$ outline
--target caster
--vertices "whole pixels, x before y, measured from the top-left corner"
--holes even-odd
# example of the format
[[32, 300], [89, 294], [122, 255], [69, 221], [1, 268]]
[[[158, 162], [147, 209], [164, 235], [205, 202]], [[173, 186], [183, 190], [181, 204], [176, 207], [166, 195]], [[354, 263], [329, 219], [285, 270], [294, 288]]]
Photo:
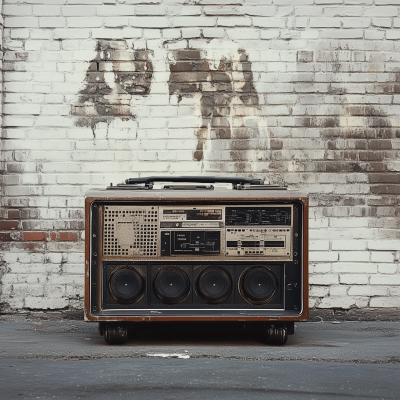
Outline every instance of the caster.
[[104, 339], [107, 344], [124, 344], [127, 340], [127, 335], [128, 331], [127, 326], [126, 324], [108, 324], [104, 326]]
[[284, 345], [287, 341], [288, 334], [287, 327], [285, 326], [276, 326], [272, 325], [266, 329], [266, 335], [267, 343], [275, 345]]

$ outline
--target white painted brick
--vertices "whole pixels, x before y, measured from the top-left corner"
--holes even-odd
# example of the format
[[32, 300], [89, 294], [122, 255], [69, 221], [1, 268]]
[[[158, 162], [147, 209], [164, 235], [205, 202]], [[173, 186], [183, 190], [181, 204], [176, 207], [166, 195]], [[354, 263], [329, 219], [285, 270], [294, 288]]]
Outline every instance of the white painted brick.
[[200, 37], [201, 33], [200, 29], [192, 28], [184, 28], [180, 31], [182, 31], [182, 38], [195, 38]]
[[355, 285], [351, 287], [350, 287], [348, 291], [348, 295], [353, 296], [387, 296], [388, 294], [388, 288], [380, 286], [366, 285]]
[[393, 254], [388, 252], [381, 251], [379, 252], [371, 252], [371, 262], [385, 263], [389, 263], [394, 261], [394, 256]]
[[68, 28], [70, 29], [55, 29], [54, 32], [54, 39], [85, 39], [90, 37], [90, 30], [88, 29], [74, 29]]
[[317, 18], [310, 18], [309, 26], [313, 28], [331, 28], [335, 27], [340, 28], [341, 24], [340, 20], [336, 18], [319, 18], [315, 17]]
[[27, 29], [13, 29], [10, 35], [12, 39], [28, 39], [30, 34], [30, 31]]
[[122, 34], [123, 38], [140, 38], [142, 35], [142, 31], [141, 29], [126, 27], [124, 27], [122, 31]]
[[39, 27], [39, 22], [37, 18], [35, 17], [8, 17], [4, 22], [4, 27], [15, 28], [13, 27], [22, 28], [35, 28]]
[[341, 285], [331, 285], [330, 288], [329, 293], [331, 297], [343, 296], [343, 297], [347, 296], [349, 288], [349, 286]]
[[329, 241], [325, 240], [311, 240], [309, 244], [310, 251], [316, 251], [329, 250]]
[[181, 30], [179, 29], [163, 29], [162, 32], [163, 37], [166, 39], [172, 40], [173, 39], [177, 39], [181, 38]]
[[169, 6], [167, 9], [167, 15], [177, 16], [181, 16], [185, 15], [190, 16], [197, 16], [201, 15], [202, 11], [202, 8], [198, 6], [192, 6], [188, 5], [184, 7], [180, 6]]
[[30, 114], [36, 114], [36, 115], [40, 114], [40, 105], [28, 104], [30, 105], [22, 104], [5, 104], [3, 107], [3, 113], [6, 114], [19, 114], [23, 115]]
[[328, 286], [312, 286], [310, 289], [310, 293], [309, 291], [310, 296], [315, 297], [324, 297], [328, 295], [330, 290], [330, 287]]
[[88, 19], [89, 18], [81, 17], [68, 17], [67, 20], [67, 25], [68, 27], [77, 28], [97, 28], [101, 27], [103, 23], [103, 19], [101, 18], [96, 18], [92, 17]]
[[386, 274], [388, 275], [377, 275], [371, 276], [370, 280], [370, 284], [373, 285], [400, 285], [400, 275], [392, 275]]
[[395, 308], [399, 308], [400, 306], [400, 296], [396, 297], [391, 297], [393, 298], [384, 297], [375, 297], [371, 298], [370, 303], [370, 307]]
[[220, 28], [204, 28], [202, 31], [204, 37], [209, 38], [221, 38], [225, 36], [225, 32], [224, 29]]
[[122, 30], [118, 29], [92, 29], [92, 38], [106, 39], [110, 37], [113, 37], [113, 39], [121, 39], [123, 38], [123, 34]]
[[32, 15], [32, 6], [30, 5], [22, 4], [24, 5], [10, 4], [4, 4], [2, 8], [3, 14], [6, 16], [28, 16]]
[[344, 274], [340, 275], [340, 283], [343, 284], [351, 285], [355, 284], [360, 285], [371, 283], [372, 284], [376, 284], [373, 282], [371, 277], [371, 282], [369, 282], [369, 276], [365, 274], [359, 273], [361, 274]]
[[97, 7], [97, 15], [100, 16], [110, 17], [111, 16], [130, 16], [135, 15], [135, 7], [131, 5], [124, 5], [118, 4], [114, 6], [101, 6]]
[[[170, 26], [171, 22], [168, 18], [162, 17], [136, 17], [134, 18], [130, 18], [129, 21], [130, 25], [134, 27], [141, 28], [167, 28]], [[188, 24], [186, 25], [182, 25], [185, 26], [191, 26]]]
[[227, 33], [228, 37], [234, 40], [243, 39], [258, 39], [259, 37], [259, 33], [257, 30], [251, 29], [234, 29], [232, 30], [227, 30]]
[[339, 282], [339, 278], [337, 274], [314, 274], [310, 276], [309, 281], [311, 285], [331, 285], [338, 284]]
[[34, 5], [33, 8], [33, 15], [38, 16], [60, 16], [61, 14], [61, 7], [57, 5]]
[[324, 15], [327, 17], [343, 17], [345, 16], [358, 17], [363, 14], [363, 7], [359, 6], [349, 6], [325, 7], [324, 10]]
[[[252, 19], [247, 17], [219, 17], [217, 21], [217, 25], [220, 26], [232, 27], [241, 26], [251, 26], [252, 24]], [[257, 25], [256, 25], [254, 26], [259, 26]]]
[[[342, 262], [350, 261], [350, 262], [354, 261], [355, 262], [369, 262], [370, 260], [370, 254], [367, 252], [347, 251], [343, 251], [339, 253], [339, 261]], [[371, 260], [372, 262], [372, 257]]]
[[320, 37], [324, 39], [358, 39], [363, 38], [364, 33], [363, 30], [357, 29], [337, 30], [333, 30], [329, 29], [331, 30], [325, 30], [321, 31]]
[[275, 15], [277, 10], [276, 7], [272, 6], [243, 6], [240, 11], [244, 14], [252, 16], [263, 16], [270, 17]]
[[[216, 22], [216, 18], [196, 17], [189, 18], [187, 17], [174, 17], [171, 22], [170, 20], [165, 18], [165, 19], [169, 23], [164, 26], [169, 27], [171, 23], [171, 26], [180, 27], [211, 27], [215, 26]], [[130, 24], [133, 24], [132, 20]]]
[[42, 28], [62, 28], [66, 26], [66, 19], [61, 17], [40, 17], [39, 20], [39, 27]]
[[29, 29], [31, 39], [44, 39], [48, 40], [52, 38], [52, 32], [51, 30], [35, 29]]
[[385, 7], [366, 7], [364, 10], [364, 15], [368, 17], [368, 16], [375, 17], [394, 17], [398, 16], [398, 8], [394, 6], [387, 6]]
[[318, 16], [322, 15], [322, 10], [320, 7], [316, 6], [299, 6], [295, 8], [295, 15], [298, 16]]
[[310, 273], [320, 274], [324, 274], [332, 271], [332, 264], [330, 263], [318, 263], [316, 264], [310, 264], [309, 269], [310, 267]]
[[329, 221], [330, 226], [334, 228], [340, 228], [347, 227], [351, 228], [354, 227], [358, 228], [363, 227], [368, 227], [369, 222], [369, 218], [330, 218]]
[[392, 40], [396, 40], [400, 39], [400, 31], [394, 30], [390, 30], [386, 31], [386, 39]]
[[393, 251], [400, 250], [400, 242], [397, 240], [369, 240], [368, 243], [368, 249], [371, 250], [391, 250]]
[[367, 298], [363, 298], [359, 299], [356, 297], [345, 296], [347, 297], [331, 297], [322, 299], [320, 303], [319, 302], [318, 307], [323, 308], [343, 308], [347, 309], [356, 306], [361, 303], [361, 304], [364, 303], [364, 307], [368, 304], [368, 300]]
[[23, 126], [27, 127], [29, 126], [33, 126], [34, 122], [34, 118], [30, 117], [18, 117], [10, 116], [7, 116], [3, 117], [3, 126], [18, 126], [22, 127]]
[[378, 272], [381, 274], [395, 274], [398, 270], [398, 264], [395, 264], [391, 262], [391, 263], [386, 264], [384, 263], [377, 264], [378, 268]]
[[165, 15], [166, 13], [166, 7], [158, 5], [139, 5], [135, 7], [135, 15], [145, 15], [152, 16], [161, 15]]
[[332, 271], [340, 274], [345, 273], [360, 273], [371, 274], [377, 273], [377, 265], [366, 262], [345, 262], [341, 262], [333, 263], [332, 266]]
[[332, 240], [331, 242], [331, 246], [332, 250], [351, 250], [355, 251], [360, 250], [366, 250], [367, 248], [367, 243], [366, 241], [358, 240], [353, 241], [345, 240]]
[[368, 18], [343, 18], [342, 20], [343, 28], [353, 28], [351, 29], [360, 28], [367, 28], [371, 25], [371, 20]]

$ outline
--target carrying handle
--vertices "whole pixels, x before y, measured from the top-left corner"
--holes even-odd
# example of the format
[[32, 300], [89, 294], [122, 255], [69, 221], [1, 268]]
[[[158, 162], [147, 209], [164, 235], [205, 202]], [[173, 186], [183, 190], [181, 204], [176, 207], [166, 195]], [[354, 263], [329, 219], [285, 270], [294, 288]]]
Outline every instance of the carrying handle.
[[264, 181], [260, 179], [249, 178], [241, 177], [223, 177], [201, 176], [151, 176], [153, 177], [134, 178], [130, 178], [125, 180], [125, 184], [143, 184], [150, 185], [154, 182], [180, 182], [203, 183], [230, 183], [234, 185], [234, 186], [247, 184], [254, 185], [263, 185]]

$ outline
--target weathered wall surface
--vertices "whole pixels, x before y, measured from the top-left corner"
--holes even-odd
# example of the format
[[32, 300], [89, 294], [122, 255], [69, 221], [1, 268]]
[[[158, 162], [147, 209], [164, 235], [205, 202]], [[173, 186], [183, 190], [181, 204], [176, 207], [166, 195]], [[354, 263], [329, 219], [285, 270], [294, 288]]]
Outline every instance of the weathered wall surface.
[[83, 294], [83, 194], [88, 187], [101, 186], [133, 176], [152, 174], [176, 174], [249, 175], [300, 188], [311, 194], [311, 295], [310, 306], [324, 308], [400, 307], [399, 232], [400, 161], [400, 2], [376, 0], [163, 0], [28, 0], [23, 3], [7, 0], [4, 5], [4, 92], [2, 150], [2, 202], [0, 226], [3, 252], [1, 301], [3, 310], [80, 308]]

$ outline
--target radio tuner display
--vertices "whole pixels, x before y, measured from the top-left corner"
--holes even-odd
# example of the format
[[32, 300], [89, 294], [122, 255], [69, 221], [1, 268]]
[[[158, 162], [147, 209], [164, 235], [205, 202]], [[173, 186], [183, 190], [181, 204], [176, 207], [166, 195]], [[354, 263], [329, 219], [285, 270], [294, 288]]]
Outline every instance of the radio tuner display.
[[291, 226], [291, 207], [226, 207], [225, 212], [225, 220], [226, 226], [233, 226], [238, 225], [242, 226], [251, 225], [280, 225]]
[[178, 220], [191, 221], [214, 220], [222, 220], [222, 209], [163, 209], [163, 220]]

